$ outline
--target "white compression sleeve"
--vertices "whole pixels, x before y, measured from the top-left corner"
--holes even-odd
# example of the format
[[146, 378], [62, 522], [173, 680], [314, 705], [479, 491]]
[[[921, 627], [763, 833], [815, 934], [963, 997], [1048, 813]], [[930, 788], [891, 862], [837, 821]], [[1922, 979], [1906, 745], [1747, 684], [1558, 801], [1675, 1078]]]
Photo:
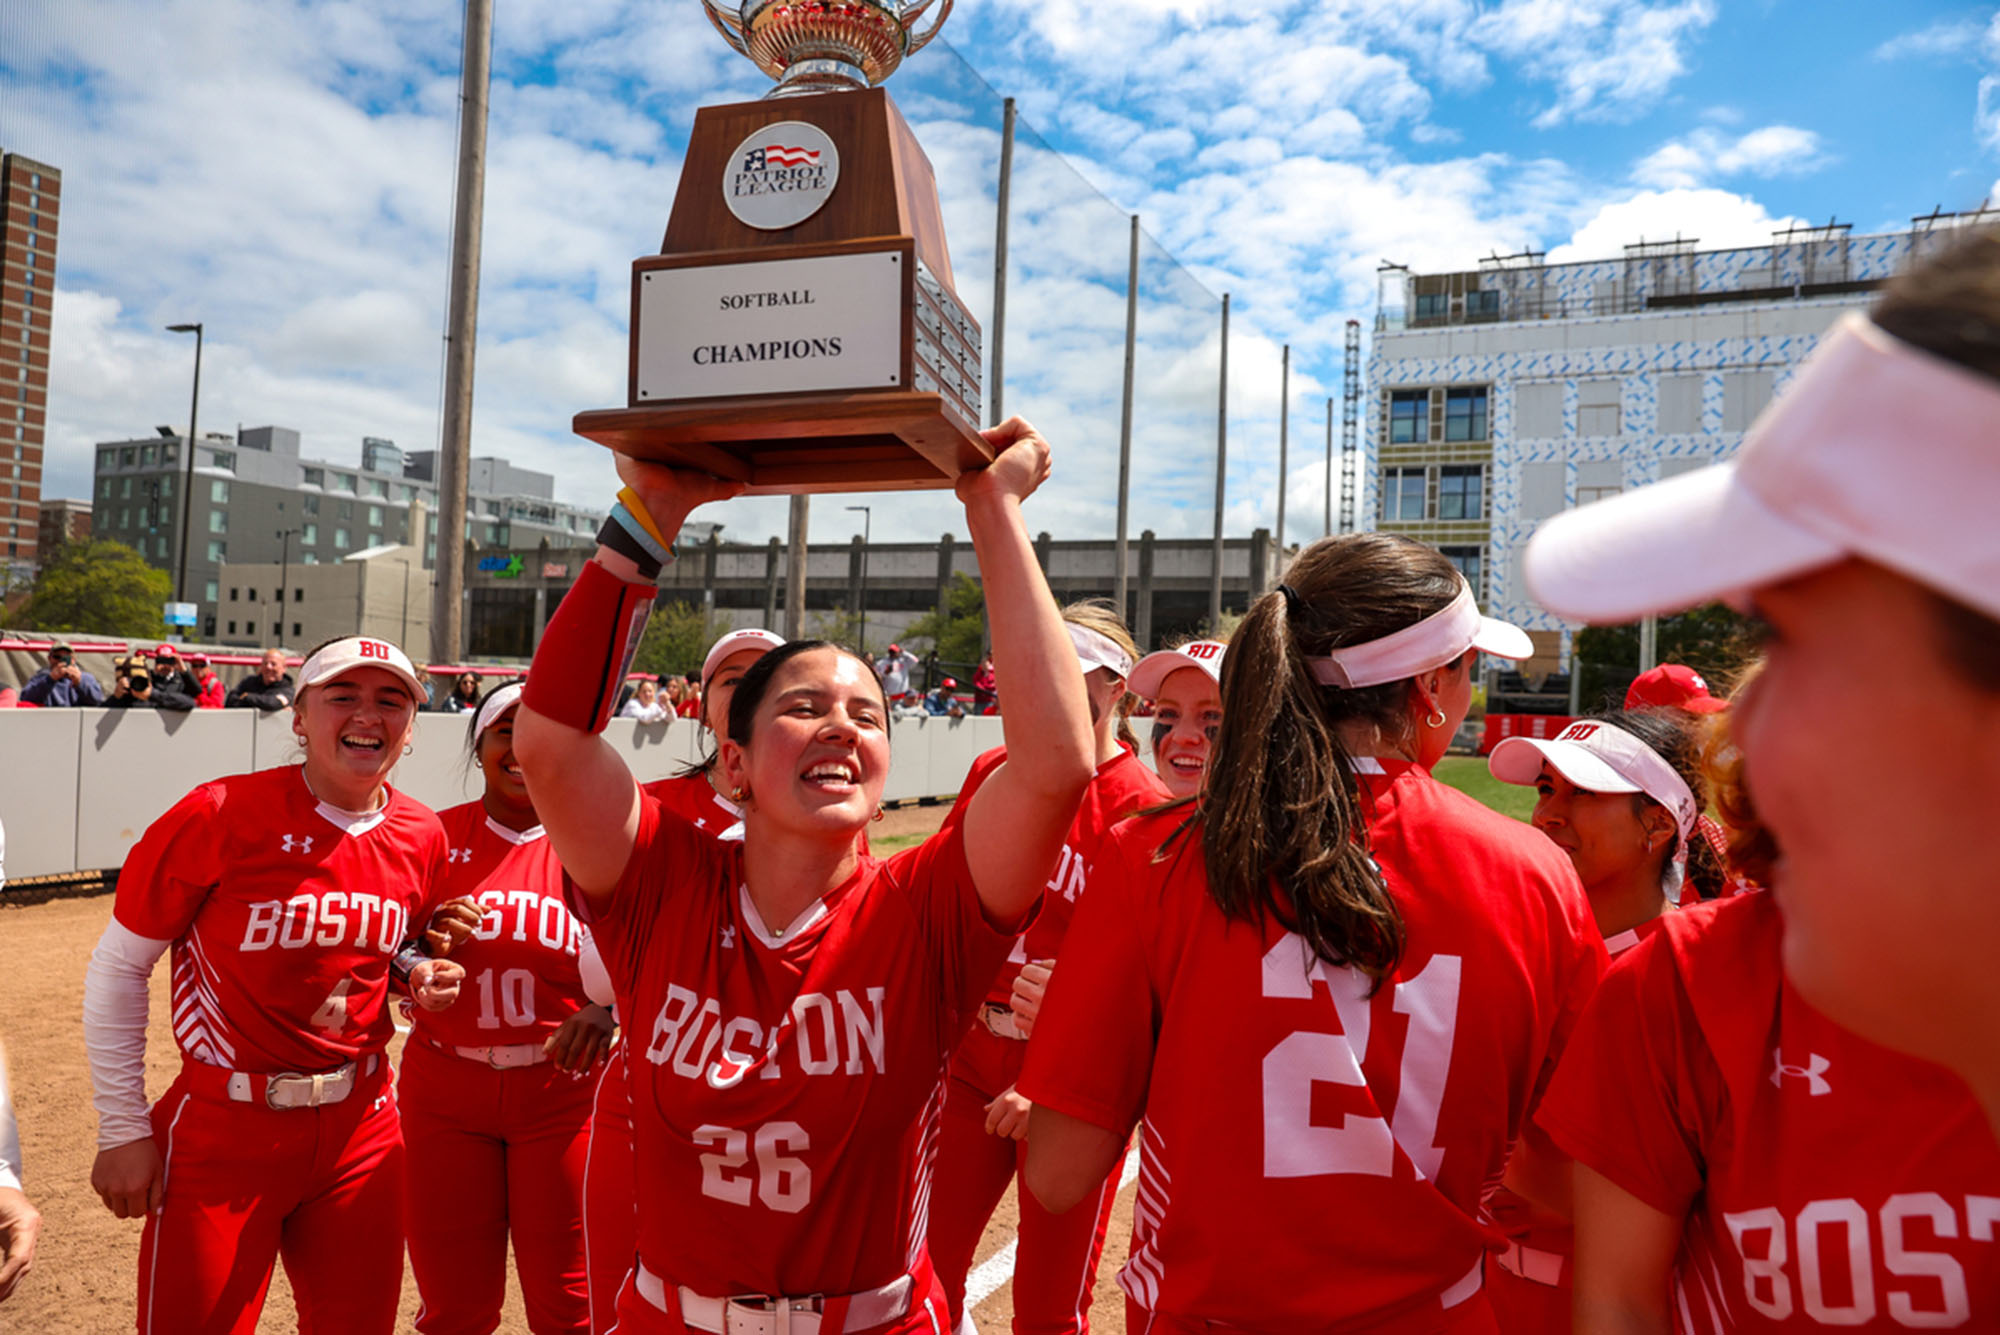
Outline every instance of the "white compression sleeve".
[[594, 1003], [610, 1008], [615, 1004], [615, 992], [598, 950], [586, 929], [579, 954], [578, 965], [581, 982], [586, 996]]
[[0, 1188], [10, 1187], [18, 1190], [22, 1187], [20, 1150], [17, 1124], [9, 1096], [4, 1054], [0, 1054]]
[[99, 1120], [99, 1150], [106, 1150], [152, 1136], [145, 1086], [145, 1064], [150, 974], [170, 942], [141, 937], [112, 919], [93, 953], [87, 970], [83, 1006], [84, 1033]]

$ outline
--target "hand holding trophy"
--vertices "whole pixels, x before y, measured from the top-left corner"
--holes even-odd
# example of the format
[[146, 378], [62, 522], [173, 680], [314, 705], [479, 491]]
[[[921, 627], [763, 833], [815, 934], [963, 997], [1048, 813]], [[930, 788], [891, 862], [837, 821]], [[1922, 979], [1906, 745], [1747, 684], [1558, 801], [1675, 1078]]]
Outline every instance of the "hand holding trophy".
[[[995, 454], [980, 433], [980, 327], [956, 296], [934, 178], [928, 159], [880, 82], [938, 33], [952, 0], [753, 0], [739, 9], [701, 0], [723, 38], [779, 82], [763, 100], [698, 111], [661, 252], [634, 261], [628, 405], [577, 414], [574, 430], [627, 456], [714, 474], [754, 494], [945, 488]], [[920, 33], [912, 31], [935, 2], [936, 15]]]

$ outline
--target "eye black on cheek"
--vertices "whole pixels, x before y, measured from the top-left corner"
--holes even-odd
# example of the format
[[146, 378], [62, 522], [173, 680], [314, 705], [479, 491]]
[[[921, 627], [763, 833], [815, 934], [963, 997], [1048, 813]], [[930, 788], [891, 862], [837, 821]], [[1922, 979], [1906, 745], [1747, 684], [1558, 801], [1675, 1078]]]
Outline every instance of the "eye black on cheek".
[[1157, 721], [1152, 725], [1151, 736], [1151, 747], [1154, 752], [1158, 752], [1172, 731], [1172, 724]]

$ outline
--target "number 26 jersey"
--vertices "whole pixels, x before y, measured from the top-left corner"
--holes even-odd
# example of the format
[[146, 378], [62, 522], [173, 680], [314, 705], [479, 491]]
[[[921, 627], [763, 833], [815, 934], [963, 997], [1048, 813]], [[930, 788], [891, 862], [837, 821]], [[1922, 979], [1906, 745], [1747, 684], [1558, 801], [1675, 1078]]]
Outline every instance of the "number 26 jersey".
[[1199, 1329], [1207, 1321], [1246, 1331], [1439, 1331], [1490, 1317], [1478, 1295], [1488, 1239], [1480, 1205], [1599, 972], [1605, 954], [1574, 871], [1562, 853], [1533, 830], [1484, 810], [1413, 765], [1390, 763], [1360, 777], [1371, 848], [1406, 925], [1402, 963], [1372, 996], [1365, 975], [1321, 962], [1279, 922], [1227, 922], [1208, 893], [1199, 829], [1155, 857], [1183, 816], [1173, 811], [1124, 823], [1099, 859], [1050, 984], [1018, 1089], [1037, 1104], [1122, 1134], [1144, 1111], [1132, 1254], [1119, 1283], [1161, 1330]]

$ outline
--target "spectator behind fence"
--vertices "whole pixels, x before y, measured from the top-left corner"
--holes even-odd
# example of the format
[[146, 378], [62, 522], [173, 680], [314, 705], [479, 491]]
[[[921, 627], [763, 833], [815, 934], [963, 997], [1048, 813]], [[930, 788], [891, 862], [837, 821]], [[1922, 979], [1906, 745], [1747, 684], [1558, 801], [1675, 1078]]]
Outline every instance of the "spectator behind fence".
[[702, 699], [700, 686], [696, 678], [691, 675], [682, 678], [683, 689], [681, 699], [676, 711], [678, 717], [699, 719], [701, 715]]
[[452, 690], [438, 706], [438, 711], [454, 714], [474, 711], [478, 704], [480, 694], [477, 675], [469, 671], [463, 671], [457, 676]]
[[219, 675], [215, 673], [206, 655], [192, 652], [186, 660], [195, 683], [194, 695], [196, 706], [203, 709], [221, 709], [225, 704], [227, 691]]
[[885, 695], [892, 703], [910, 691], [910, 672], [920, 663], [916, 656], [907, 652], [898, 644], [891, 643], [888, 647], [886, 654], [875, 662], [875, 669], [883, 684]]
[[637, 683], [633, 696], [619, 711], [619, 717], [635, 719], [642, 723], [656, 723], [664, 721], [673, 716], [673, 712], [660, 700], [657, 684], [651, 680], [642, 680]]
[[290, 707], [296, 695], [291, 676], [285, 672], [285, 655], [281, 649], [274, 648], [265, 650], [258, 670], [238, 683], [225, 699], [228, 707], [255, 707], [268, 713]]
[[972, 679], [974, 691], [973, 713], [983, 715], [998, 712], [996, 675], [994, 671], [992, 655], [989, 651], [982, 658]]
[[923, 703], [926, 714], [936, 716], [963, 717], [965, 713], [963, 706], [952, 693], [958, 687], [954, 679], [946, 676], [939, 685], [924, 697]]
[[106, 707], [116, 709], [143, 708], [149, 709], [158, 707], [152, 675], [142, 655], [130, 655], [117, 660], [114, 692], [106, 702]]
[[[150, 673], [152, 688], [150, 699], [151, 707], [177, 712], [190, 712], [196, 707], [198, 687], [192, 674], [186, 670], [172, 645], [161, 645], [154, 652]], [[128, 662], [144, 667], [145, 655], [135, 652]]]
[[47, 708], [105, 705], [104, 692], [94, 676], [75, 666], [73, 650], [67, 644], [57, 643], [50, 648], [48, 666], [35, 674], [19, 691], [20, 703]]

